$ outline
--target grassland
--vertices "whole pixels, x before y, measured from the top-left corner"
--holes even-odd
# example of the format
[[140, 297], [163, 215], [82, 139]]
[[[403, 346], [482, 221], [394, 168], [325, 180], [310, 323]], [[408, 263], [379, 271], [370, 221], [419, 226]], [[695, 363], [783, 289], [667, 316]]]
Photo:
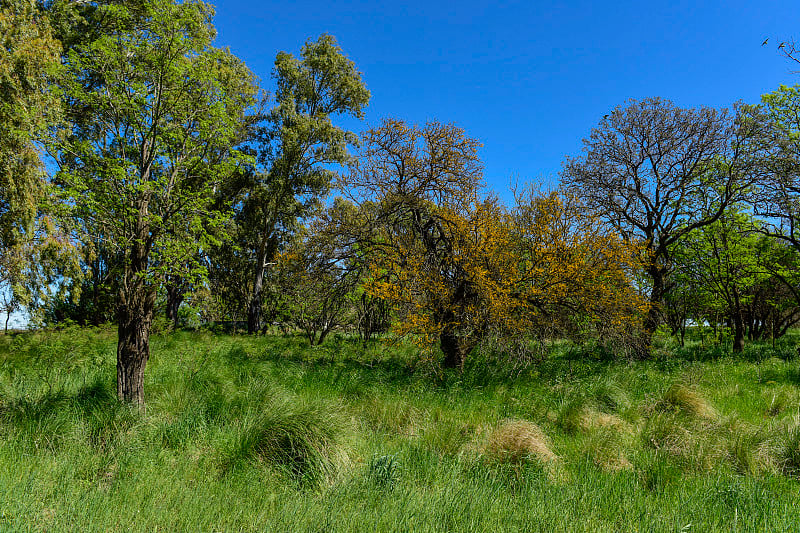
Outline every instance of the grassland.
[[147, 411], [143, 415], [115, 402], [115, 334], [102, 330], [70, 330], [0, 337], [0, 531], [758, 531], [797, 531], [800, 519], [800, 375], [794, 337], [778, 344], [750, 346], [742, 357], [733, 360], [723, 347], [703, 347], [696, 341], [683, 350], [662, 340], [655, 361], [629, 363], [565, 344], [552, 345], [545, 361], [525, 368], [488, 354], [476, 354], [463, 373], [442, 373], [410, 347], [360, 343], [340, 335], [314, 349], [298, 337], [234, 337], [185, 332], [154, 337], [146, 378]]

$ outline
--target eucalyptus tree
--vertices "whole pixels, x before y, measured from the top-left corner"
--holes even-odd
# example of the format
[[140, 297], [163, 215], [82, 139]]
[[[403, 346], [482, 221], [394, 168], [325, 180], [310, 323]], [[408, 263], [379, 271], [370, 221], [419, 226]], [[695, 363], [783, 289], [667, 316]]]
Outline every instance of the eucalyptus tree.
[[95, 15], [103, 20], [104, 30], [94, 41], [76, 44], [64, 58], [66, 74], [61, 83], [72, 127], [54, 143], [60, 169], [56, 176], [76, 228], [98, 228], [120, 261], [116, 302], [118, 330], [117, 367], [117, 393], [121, 400], [144, 406], [143, 374], [149, 357], [149, 337], [158, 288], [166, 276], [177, 272], [200, 246], [207, 246], [214, 238], [214, 229], [223, 223], [224, 213], [209, 208], [219, 181], [232, 174], [243, 158], [233, 147], [242, 141], [245, 111], [253, 104], [256, 88], [250, 70], [228, 51], [210, 46], [216, 34], [211, 23], [213, 9], [207, 4], [193, 0], [182, 2], [145, 1], [97, 5]]
[[566, 159], [561, 178], [566, 186], [582, 199], [590, 210], [613, 225], [626, 240], [642, 242], [646, 257], [645, 271], [649, 285], [650, 310], [644, 321], [645, 338], [641, 356], [646, 354], [650, 337], [661, 320], [661, 306], [669, 289], [668, 276], [671, 270], [670, 248], [697, 229], [713, 223], [721, 217], [731, 203], [743, 197], [758, 167], [757, 159], [752, 155], [757, 145], [754, 141], [759, 129], [758, 121], [746, 119], [738, 106], [732, 111], [707, 108], [683, 109], [666, 100], [653, 97], [640, 101], [632, 100], [627, 105], [618, 107], [605, 116], [584, 142], [584, 156]]
[[257, 332], [260, 326], [265, 273], [272, 264], [286, 237], [295, 230], [298, 220], [311, 214], [329, 190], [338, 165], [344, 165], [350, 160], [347, 145], [357, 143], [357, 135], [333, 124], [333, 117], [344, 114], [361, 119], [370, 96], [354, 63], [346, 57], [332, 35], [322, 35], [315, 41], [308, 41], [302, 48], [299, 59], [283, 51], [278, 54], [275, 61], [274, 76], [277, 82], [274, 105], [259, 129], [255, 144], [258, 154], [259, 169], [245, 193], [238, 216], [240, 228], [242, 254], [251, 264], [252, 278], [247, 315], [249, 333]]
[[0, 0], [0, 120], [3, 130], [0, 140], [0, 254], [31, 230], [37, 214], [38, 203], [44, 188], [43, 172], [40, 151], [36, 143], [57, 118], [58, 100], [49, 89], [50, 81], [57, 67], [61, 46], [53, 36], [46, 17], [32, 0]]

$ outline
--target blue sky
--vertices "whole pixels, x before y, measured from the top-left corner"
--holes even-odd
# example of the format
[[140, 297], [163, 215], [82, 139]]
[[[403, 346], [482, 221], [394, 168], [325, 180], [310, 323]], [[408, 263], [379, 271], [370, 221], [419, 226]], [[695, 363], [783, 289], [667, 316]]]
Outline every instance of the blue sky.
[[[533, 2], [438, 2], [434, 0], [407, 2], [342, 1], [265, 2], [220, 0], [216, 4], [217, 45], [228, 46], [261, 78], [263, 88], [272, 89], [271, 70], [275, 55], [280, 49], [296, 55], [304, 42], [325, 32], [332, 34], [361, 71], [372, 96], [365, 123], [347, 122], [348, 127], [359, 131], [389, 115], [417, 123], [432, 119], [455, 123], [484, 144], [481, 154], [488, 186], [507, 200], [511, 180], [554, 183], [565, 155], [579, 155], [583, 140], [606, 112], [630, 98], [660, 96], [686, 107], [700, 106], [725, 107], [738, 100], [753, 103], [780, 84], [800, 83], [799, 67], [777, 54], [778, 41], [800, 37], [800, 2], [781, 1]], [[769, 36], [769, 45], [760, 45]]]

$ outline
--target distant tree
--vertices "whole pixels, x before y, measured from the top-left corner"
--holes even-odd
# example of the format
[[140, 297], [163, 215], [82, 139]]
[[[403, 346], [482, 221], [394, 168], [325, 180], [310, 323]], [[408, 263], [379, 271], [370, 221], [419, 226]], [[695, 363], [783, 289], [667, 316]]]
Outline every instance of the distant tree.
[[516, 282], [511, 289], [511, 297], [519, 301], [509, 335], [531, 332], [541, 337], [556, 336], [577, 339], [593, 336], [604, 346], [629, 352], [638, 348], [638, 323], [648, 310], [648, 304], [638, 293], [633, 280], [642, 267], [639, 243], [626, 242], [610, 224], [586, 213], [585, 205], [573, 194], [562, 191], [543, 194], [531, 186], [515, 192], [515, 205], [508, 225], [512, 233], [510, 254], [513, 267], [507, 275]]
[[338, 115], [348, 115], [361, 118], [370, 96], [353, 62], [347, 58], [332, 36], [323, 35], [315, 41], [309, 41], [303, 46], [299, 59], [285, 52], [278, 53], [275, 62], [274, 76], [276, 80], [275, 106], [267, 115], [254, 143], [258, 155], [259, 169], [254, 173], [252, 182], [245, 190], [237, 216], [240, 254], [249, 261], [252, 275], [247, 315], [249, 333], [254, 333], [260, 329], [265, 274], [284, 244], [286, 236], [292, 234], [299, 220], [312, 214], [322, 196], [328, 193], [337, 166], [349, 162], [347, 145], [357, 143], [357, 136], [333, 124], [333, 118]]
[[663, 301], [669, 290], [668, 277], [672, 267], [670, 248], [693, 231], [717, 221], [731, 203], [741, 198], [752, 182], [758, 163], [752, 155], [758, 122], [745, 119], [738, 108], [731, 112], [707, 108], [683, 109], [666, 100], [651, 98], [618, 107], [604, 117], [584, 142], [585, 156], [567, 159], [561, 177], [567, 188], [583, 200], [590, 211], [612, 224], [626, 240], [643, 242], [646, 260], [644, 269], [650, 286], [650, 310], [644, 321], [645, 347], [660, 321]]
[[[359, 282], [363, 265], [358, 259], [352, 257], [351, 250], [339, 246], [345, 242], [341, 239], [331, 238], [332, 233], [328, 224], [331, 214], [312, 220], [307, 231], [301, 232], [287, 250], [279, 256], [276, 267], [291, 322], [305, 333], [311, 345], [321, 344], [334, 329], [354, 324], [355, 316], [352, 294]], [[329, 208], [328, 212], [342, 209], [342, 203], [338, 202]], [[344, 206], [347, 210], [353, 206]], [[335, 220], [339, 215], [333, 214]]]
[[768, 278], [768, 274], [760, 264], [758, 252], [761, 237], [756, 230], [753, 219], [738, 206], [733, 205], [717, 220], [688, 235], [673, 251], [672, 256], [677, 269], [684, 273], [684, 281], [692, 280], [697, 284], [695, 290], [703, 291], [709, 296], [708, 300], [719, 302], [723, 315], [729, 318], [733, 332], [733, 352], [739, 352], [743, 350], [746, 333], [748, 308], [754, 298], [754, 289]]
[[[149, 355], [149, 336], [158, 287], [167, 275], [178, 272], [199, 246], [209, 245], [214, 239], [213, 227], [222, 224], [220, 212], [209, 210], [216, 186], [239, 165], [238, 153], [230, 148], [241, 141], [244, 111], [252, 105], [256, 89], [250, 71], [226, 50], [213, 48], [212, 8], [196, 0], [179, 3], [150, 1], [98, 6], [98, 15], [104, 22], [105, 32], [91, 42], [77, 45], [66, 55], [66, 75], [61, 83], [72, 126], [54, 145], [60, 167], [57, 177], [76, 229], [98, 228], [120, 261], [116, 313], [119, 334], [117, 356], [117, 390], [120, 400], [144, 406], [143, 375]], [[173, 221], [181, 219], [181, 233], [174, 233]]]

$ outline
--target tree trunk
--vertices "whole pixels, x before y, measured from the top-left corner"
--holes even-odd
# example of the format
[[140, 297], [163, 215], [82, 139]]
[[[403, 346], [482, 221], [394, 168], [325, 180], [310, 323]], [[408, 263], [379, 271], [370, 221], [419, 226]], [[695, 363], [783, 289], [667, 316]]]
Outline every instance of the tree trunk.
[[136, 405], [144, 411], [144, 371], [150, 354], [149, 347], [149, 339], [155, 302], [155, 292], [145, 288], [140, 294], [129, 294], [120, 305], [118, 315], [117, 383], [118, 398], [123, 402]]
[[731, 319], [734, 332], [733, 351], [735, 353], [742, 353], [744, 345], [745, 328], [740, 301], [737, 293], [734, 289], [734, 302], [735, 306], [732, 318]]
[[649, 300], [649, 309], [643, 321], [643, 330], [634, 348], [634, 357], [641, 360], [649, 359], [651, 355], [652, 338], [661, 322], [661, 306], [666, 293], [665, 280], [665, 270], [655, 265], [651, 265], [647, 271], [653, 281], [653, 284]]
[[470, 350], [462, 340], [454, 332], [446, 329], [440, 335], [440, 348], [444, 355], [443, 367], [447, 368], [463, 370], [466, 357]]
[[174, 328], [177, 329], [179, 325], [179, 321], [178, 310], [185, 298], [185, 292], [180, 279], [177, 279], [177, 276], [170, 276], [166, 286], [167, 294], [166, 317], [172, 323]]
[[744, 325], [740, 315], [736, 312], [733, 321], [734, 336], [733, 347], [733, 353], [740, 353], [743, 351], [745, 334], [744, 333]]
[[[274, 257], [277, 250], [277, 240], [273, 234], [273, 230], [269, 229], [269, 235], [265, 234], [261, 241], [256, 254], [256, 267], [254, 273], [253, 289], [248, 307], [248, 334], [254, 334], [260, 330], [261, 320], [262, 298], [264, 275], [264, 270], [269, 263]], [[274, 224], [272, 224], [269, 228], [274, 228]]]
[[133, 244], [120, 288], [117, 313], [118, 325], [117, 370], [117, 391], [119, 400], [125, 403], [134, 404], [144, 411], [144, 372], [149, 356], [149, 339], [156, 299], [156, 289], [144, 276], [148, 267], [148, 258], [151, 242], [149, 238], [149, 230], [143, 215], [147, 213], [147, 198], [141, 200], [139, 221], [136, 234], [139, 238]]
[[[247, 326], [249, 334], [253, 334], [260, 330], [262, 300], [263, 278], [263, 267], [257, 268], [256, 269], [252, 293], [248, 307], [248, 315]], [[264, 265], [259, 256], [258, 260], [260, 265]]]

